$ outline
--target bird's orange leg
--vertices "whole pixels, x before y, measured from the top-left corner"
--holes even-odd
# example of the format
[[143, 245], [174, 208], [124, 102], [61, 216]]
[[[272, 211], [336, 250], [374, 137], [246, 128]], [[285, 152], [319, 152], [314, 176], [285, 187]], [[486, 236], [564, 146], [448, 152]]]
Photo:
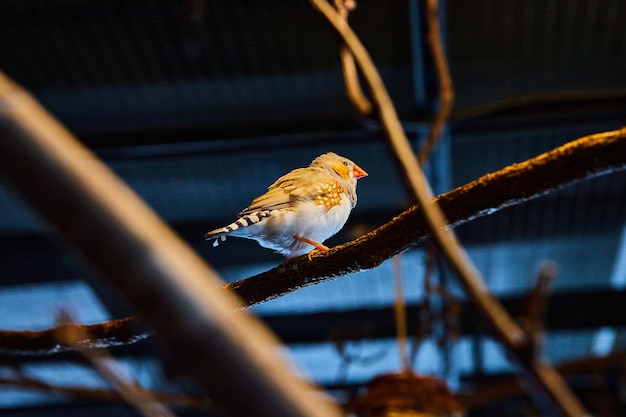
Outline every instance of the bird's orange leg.
[[312, 256], [315, 252], [320, 251], [326, 251], [330, 249], [326, 246], [322, 244], [300, 236], [295, 235], [293, 236], [296, 240], [307, 243], [315, 247], [315, 249], [310, 252], [307, 256], [309, 260], [312, 260]]

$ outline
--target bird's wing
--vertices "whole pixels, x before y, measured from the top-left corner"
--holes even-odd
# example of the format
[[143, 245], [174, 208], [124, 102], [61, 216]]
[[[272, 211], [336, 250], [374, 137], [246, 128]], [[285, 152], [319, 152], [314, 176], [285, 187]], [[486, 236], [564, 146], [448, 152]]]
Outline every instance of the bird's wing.
[[315, 195], [312, 196], [309, 190], [315, 174], [310, 168], [298, 168], [281, 177], [269, 187], [266, 193], [254, 199], [250, 205], [239, 214], [240, 216], [258, 211], [282, 209], [288, 208], [296, 201], [315, 198]]

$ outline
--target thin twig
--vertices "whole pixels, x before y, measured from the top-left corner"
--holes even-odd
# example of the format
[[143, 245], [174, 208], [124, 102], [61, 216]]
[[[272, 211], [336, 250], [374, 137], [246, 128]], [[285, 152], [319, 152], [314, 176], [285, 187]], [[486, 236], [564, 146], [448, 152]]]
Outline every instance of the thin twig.
[[[171, 412], [153, 396], [151, 392], [142, 388], [134, 381], [130, 375], [122, 375], [123, 371], [108, 351], [102, 348], [85, 348], [85, 342], [91, 339], [90, 335], [84, 331], [84, 328], [77, 326], [64, 326], [59, 329], [56, 334], [58, 340], [62, 343], [69, 346], [74, 346], [91, 364], [101, 377], [113, 387], [125, 401], [146, 417], [174, 417], [174, 414]], [[93, 345], [93, 343], [87, 343], [87, 345]]]
[[539, 355], [539, 350], [544, 327], [544, 320], [548, 302], [548, 294], [549, 286], [556, 276], [558, 272], [558, 266], [553, 262], [546, 262], [541, 267], [535, 285], [527, 294], [523, 309], [518, 320], [519, 324], [525, 329], [530, 341], [528, 349], [529, 360], [535, 360]]
[[[69, 398], [96, 401], [119, 402], [126, 401], [119, 392], [110, 390], [77, 386], [59, 385], [53, 384], [21, 374], [13, 378], [9, 377], [4, 377], [0, 378], [0, 385], [35, 391], [61, 395]], [[167, 393], [150, 391], [151, 397], [157, 402], [174, 406], [182, 406], [205, 410], [214, 410], [214, 407], [208, 399], [201, 399], [182, 394]]]
[[410, 358], [412, 363], [414, 363], [418, 352], [424, 341], [430, 336], [433, 331], [435, 318], [432, 309], [431, 297], [433, 284], [433, 276], [436, 270], [436, 261], [434, 249], [434, 245], [428, 245], [428, 249], [426, 253], [423, 287], [422, 289], [425, 295], [423, 301], [419, 307], [419, 328], [415, 335]]
[[405, 298], [402, 282], [401, 253], [392, 259], [393, 265], [393, 271], [395, 295], [394, 304], [394, 311], [396, 326], [398, 348], [401, 366], [403, 371], [411, 371], [411, 364], [407, 350], [407, 323]]
[[451, 115], [451, 119], [456, 122], [479, 118], [491, 115], [500, 112], [504, 112], [537, 106], [541, 106], [541, 108], [558, 107], [558, 105], [589, 102], [624, 102], [626, 99], [626, 88], [613, 86], [606, 88], [595, 88], [579, 89], [543, 92], [536, 92], [506, 97], [465, 107], [454, 110]]
[[426, 141], [419, 150], [418, 157], [419, 162], [423, 163], [428, 159], [440, 138], [443, 130], [451, 114], [454, 100], [454, 92], [453, 83], [450, 74], [447, 58], [444, 50], [439, 19], [438, 0], [427, 0], [426, 2], [428, 33], [427, 39], [433, 58], [436, 72], [439, 83], [439, 103], [437, 112]]
[[[363, 92], [360, 83], [356, 66], [352, 55], [348, 47], [343, 43], [339, 45], [339, 54], [347, 96], [360, 115], [365, 116], [371, 115], [373, 111], [373, 105]], [[338, 13], [342, 17], [343, 24], [347, 25], [347, 21], [349, 13], [356, 8], [357, 4], [355, 0], [333, 0]]]

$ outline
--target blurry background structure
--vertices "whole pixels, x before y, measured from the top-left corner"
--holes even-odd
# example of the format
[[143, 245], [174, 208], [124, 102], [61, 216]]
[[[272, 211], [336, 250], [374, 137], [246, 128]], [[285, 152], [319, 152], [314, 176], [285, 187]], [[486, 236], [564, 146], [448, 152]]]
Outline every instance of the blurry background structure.
[[[329, 243], [342, 243], [384, 223], [408, 207], [406, 195], [376, 121], [357, 118], [345, 96], [336, 39], [306, 1], [100, 0], [9, 0], [0, 2], [0, 69], [25, 87], [120, 176], [228, 281], [241, 279], [277, 265], [282, 259], [252, 242], [231, 239], [216, 249], [203, 241], [204, 232], [228, 222], [280, 175], [330, 150], [353, 159], [371, 175], [359, 183], [359, 203], [343, 231]], [[471, 2], [448, 0], [442, 4], [447, 52], [457, 97], [451, 123], [426, 169], [437, 194], [510, 164], [524, 160], [583, 135], [620, 128], [626, 119], [626, 3], [616, 0], [481, 0]], [[547, 315], [544, 356], [556, 365], [581, 358], [602, 357], [626, 349], [626, 171], [593, 179], [464, 225], [456, 230], [492, 290], [516, 314], [521, 296], [533, 286], [541, 262], [552, 259], [559, 267]], [[291, 359], [307, 377], [328, 388], [341, 400], [376, 374], [399, 369], [394, 338], [392, 268], [390, 264], [305, 289], [254, 308], [287, 345]], [[20, 201], [6, 184], [0, 182], [0, 329], [44, 329], [52, 326], [60, 309], [68, 310], [80, 323], [98, 322], [127, 315], [133, 311]], [[436, 102], [433, 68], [425, 41], [423, 5], [418, 1], [363, 0], [349, 19], [380, 70], [415, 147], [424, 139]], [[455, 339], [438, 345], [443, 328], [434, 325], [435, 337], [424, 339], [415, 352], [415, 370], [445, 379], [459, 393], [517, 371], [466, 309]], [[68, 399], [50, 394], [4, 388], [0, 392], [0, 416], [136, 415], [123, 406]], [[24, 372], [55, 384], [102, 386], [96, 374], [73, 354], [44, 356], [0, 356], [0, 377], [3, 363], [18, 365]], [[626, 415], [624, 363], [620, 369], [603, 372], [593, 378], [568, 379], [583, 402], [602, 415]], [[187, 383], [163, 371], [156, 342], [150, 340], [112, 351], [145, 387], [167, 391], [185, 389]], [[425, 247], [420, 245], [400, 258], [412, 335], [420, 329], [419, 310], [424, 301]], [[526, 403], [522, 400], [488, 402], [470, 415], [521, 416]], [[462, 295], [445, 269], [436, 276], [463, 305]], [[199, 414], [182, 408], [178, 416]]]

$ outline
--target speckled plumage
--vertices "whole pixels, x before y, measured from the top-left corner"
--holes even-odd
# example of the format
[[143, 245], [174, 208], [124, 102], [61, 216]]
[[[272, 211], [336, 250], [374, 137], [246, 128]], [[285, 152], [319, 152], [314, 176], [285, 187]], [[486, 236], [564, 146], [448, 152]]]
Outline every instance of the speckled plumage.
[[256, 240], [261, 246], [272, 249], [288, 257], [293, 257], [308, 253], [315, 249], [324, 249], [323, 242], [338, 232], [345, 224], [351, 211], [357, 205], [356, 187], [357, 179], [366, 176], [366, 172], [353, 162], [330, 151], [316, 158], [309, 167], [295, 169], [280, 178], [269, 187], [267, 192], [253, 200], [249, 207], [239, 213], [239, 219], [227, 226], [207, 232], [204, 239], [213, 241], [215, 246], [227, 236], [232, 236]]

